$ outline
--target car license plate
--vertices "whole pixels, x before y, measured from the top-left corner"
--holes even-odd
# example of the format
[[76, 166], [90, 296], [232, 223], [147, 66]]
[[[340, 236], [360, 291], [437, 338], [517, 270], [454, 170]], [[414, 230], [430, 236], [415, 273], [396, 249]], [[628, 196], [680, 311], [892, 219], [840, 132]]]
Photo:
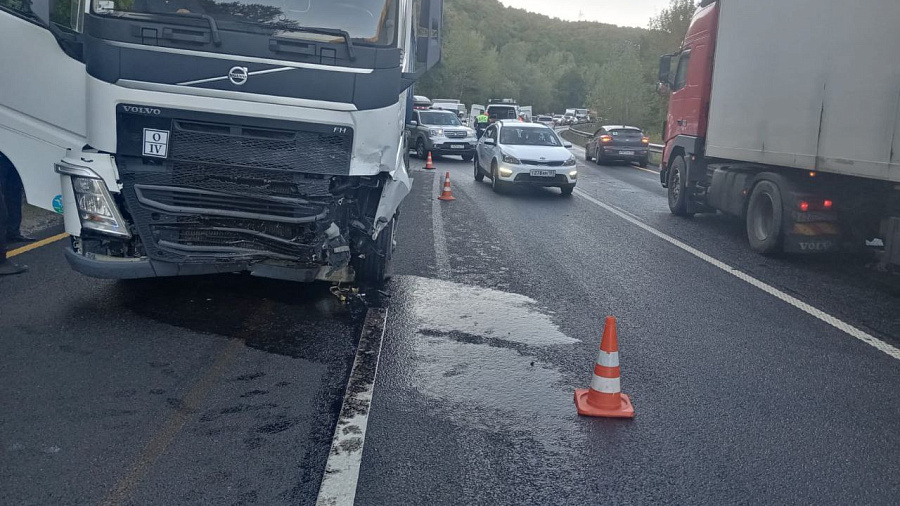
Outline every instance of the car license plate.
[[549, 170], [531, 170], [530, 173], [531, 176], [540, 177], [554, 177], [555, 175], [555, 171]]
[[622, 155], [633, 155], [636, 153], [633, 151], [620, 151], [619, 154]]
[[451, 147], [451, 149], [465, 149], [465, 145], [459, 144], [452, 144]]

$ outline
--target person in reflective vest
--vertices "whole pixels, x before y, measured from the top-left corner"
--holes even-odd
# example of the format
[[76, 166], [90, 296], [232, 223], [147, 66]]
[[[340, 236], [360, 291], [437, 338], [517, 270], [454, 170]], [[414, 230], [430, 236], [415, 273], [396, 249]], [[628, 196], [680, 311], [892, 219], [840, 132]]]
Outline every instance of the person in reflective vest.
[[489, 122], [489, 118], [483, 111], [476, 118], [476, 129], [477, 137], [480, 138], [483, 134], [487, 127]]

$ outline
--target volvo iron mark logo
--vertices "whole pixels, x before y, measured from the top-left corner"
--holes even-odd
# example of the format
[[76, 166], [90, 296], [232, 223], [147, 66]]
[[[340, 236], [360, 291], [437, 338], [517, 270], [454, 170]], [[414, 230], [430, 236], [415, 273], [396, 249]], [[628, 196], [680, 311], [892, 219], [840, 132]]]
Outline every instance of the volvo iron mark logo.
[[245, 84], [248, 79], [248, 68], [246, 67], [234, 66], [236, 67], [231, 68], [228, 74], [228, 78], [232, 84], [239, 86]]

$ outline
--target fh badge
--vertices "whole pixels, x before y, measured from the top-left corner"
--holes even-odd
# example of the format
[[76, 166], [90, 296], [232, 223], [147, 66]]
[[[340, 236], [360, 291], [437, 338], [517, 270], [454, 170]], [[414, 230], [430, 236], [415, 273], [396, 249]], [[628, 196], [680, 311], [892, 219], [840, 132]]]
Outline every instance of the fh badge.
[[143, 155], [151, 157], [166, 158], [167, 154], [169, 136], [170, 132], [168, 131], [144, 128], [143, 131]]

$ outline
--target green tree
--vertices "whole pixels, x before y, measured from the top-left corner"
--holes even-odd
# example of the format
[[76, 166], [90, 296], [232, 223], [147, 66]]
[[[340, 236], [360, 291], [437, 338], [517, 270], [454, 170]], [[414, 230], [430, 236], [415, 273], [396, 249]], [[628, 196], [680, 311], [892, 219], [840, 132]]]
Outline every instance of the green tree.
[[621, 124], [640, 125], [649, 119], [649, 105], [653, 98], [653, 87], [644, 80], [641, 62], [638, 56], [638, 48], [627, 43], [620, 46], [613, 60], [602, 66], [597, 73], [590, 96], [590, 102], [604, 122]]
[[686, 33], [693, 15], [697, 7], [697, 2], [694, 0], [671, 0], [669, 7], [664, 9], [656, 16], [651, 19], [648, 25], [648, 29], [660, 32], [663, 36], [664, 44], [674, 50], [678, 48]]
[[498, 0], [445, 0], [443, 62], [417, 85], [416, 92], [434, 98], [458, 98], [468, 105], [475, 103], [485, 104], [489, 98], [516, 98], [521, 105], [533, 105], [535, 113], [562, 112], [565, 108], [585, 106], [603, 111], [602, 116], [618, 122], [627, 122], [646, 129], [658, 130], [666, 109], [666, 99], [654, 94], [659, 56], [677, 50], [694, 8], [694, 1], [676, 0], [650, 23], [651, 29], [624, 27], [592, 22], [569, 22], [503, 6]]
[[567, 108], [577, 107], [581, 107], [585, 105], [587, 98], [587, 90], [588, 86], [581, 72], [574, 68], [570, 68], [558, 78], [558, 83], [556, 87], [560, 102], [559, 109], [561, 111]]

